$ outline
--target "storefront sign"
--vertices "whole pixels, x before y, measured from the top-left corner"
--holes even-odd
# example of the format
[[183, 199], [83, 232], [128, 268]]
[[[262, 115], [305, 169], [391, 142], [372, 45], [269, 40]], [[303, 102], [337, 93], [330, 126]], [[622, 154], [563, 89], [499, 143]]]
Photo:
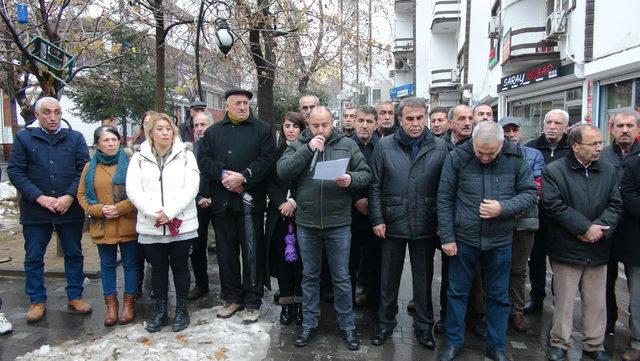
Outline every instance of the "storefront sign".
[[502, 65], [507, 61], [510, 59], [511, 53], [511, 29], [509, 29], [504, 36], [501, 43], [502, 43], [501, 63], [500, 64]]
[[404, 97], [411, 96], [414, 94], [414, 85], [413, 83], [409, 83], [398, 87], [392, 88], [390, 90], [390, 97], [391, 99], [395, 99]]
[[502, 78], [498, 88], [498, 92], [501, 92], [536, 83], [551, 79], [560, 76], [560, 62], [553, 62], [540, 65], [532, 69], [505, 77]]

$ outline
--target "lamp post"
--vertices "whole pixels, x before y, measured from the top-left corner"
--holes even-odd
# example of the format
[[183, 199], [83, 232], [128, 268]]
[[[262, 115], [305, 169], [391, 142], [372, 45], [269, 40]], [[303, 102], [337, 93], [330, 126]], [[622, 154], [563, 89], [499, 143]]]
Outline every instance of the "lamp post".
[[[216, 28], [215, 41], [220, 51], [226, 56], [233, 46], [234, 42], [234, 37], [225, 19], [220, 18], [215, 21]], [[195, 46], [195, 68], [198, 91], [198, 96], [201, 101], [204, 101], [201, 81], [200, 68], [200, 56], [199, 52], [200, 44], [200, 38], [204, 21], [205, 7], [206, 1], [201, 1], [197, 23], [197, 28]]]

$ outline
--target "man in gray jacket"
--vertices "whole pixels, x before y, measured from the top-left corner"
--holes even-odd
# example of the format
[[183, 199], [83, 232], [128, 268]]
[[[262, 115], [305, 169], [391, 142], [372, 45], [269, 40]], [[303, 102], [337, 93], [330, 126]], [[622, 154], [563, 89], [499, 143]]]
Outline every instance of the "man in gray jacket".
[[[351, 191], [366, 189], [371, 179], [371, 173], [365, 158], [357, 144], [333, 126], [331, 111], [323, 106], [318, 106], [309, 113], [309, 128], [305, 130], [295, 142], [291, 143], [277, 164], [278, 176], [284, 180], [292, 180], [297, 203], [296, 218], [298, 241], [303, 263], [303, 329], [296, 338], [295, 345], [299, 347], [306, 346], [311, 341], [317, 330], [320, 312], [319, 300], [320, 296], [320, 276], [323, 250], [326, 251], [335, 293], [334, 306], [338, 315], [340, 327], [343, 333], [343, 341], [350, 350], [358, 350], [360, 342], [355, 329], [351, 283], [349, 271], [349, 255], [351, 239]], [[318, 162], [349, 158], [346, 173], [333, 180], [314, 179], [313, 164], [314, 154], [319, 154]]]

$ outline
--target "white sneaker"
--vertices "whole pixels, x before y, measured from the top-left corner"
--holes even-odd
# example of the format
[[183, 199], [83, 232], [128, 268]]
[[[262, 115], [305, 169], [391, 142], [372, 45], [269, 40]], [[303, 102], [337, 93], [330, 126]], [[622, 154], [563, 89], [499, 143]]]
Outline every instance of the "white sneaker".
[[12, 325], [6, 318], [4, 314], [5, 313], [0, 313], [0, 335], [4, 335], [8, 334], [12, 332]]

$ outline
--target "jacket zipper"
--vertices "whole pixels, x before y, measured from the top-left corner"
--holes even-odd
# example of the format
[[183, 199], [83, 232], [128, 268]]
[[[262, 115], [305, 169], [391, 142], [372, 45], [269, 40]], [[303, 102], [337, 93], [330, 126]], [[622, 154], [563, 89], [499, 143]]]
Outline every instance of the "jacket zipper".
[[[158, 167], [160, 172], [159, 182], [160, 180], [161, 200], [161, 206], [164, 207], [164, 201], [163, 180], [163, 171], [164, 167], [160, 168], [160, 166], [157, 162], [155, 163]], [[163, 225], [163, 236], [166, 236], [166, 225]], [[174, 155], [166, 164], [165, 162], [164, 166], [165, 166], [176, 158]], [[143, 155], [140, 156], [142, 156], [149, 161], [153, 163], [150, 159]]]

